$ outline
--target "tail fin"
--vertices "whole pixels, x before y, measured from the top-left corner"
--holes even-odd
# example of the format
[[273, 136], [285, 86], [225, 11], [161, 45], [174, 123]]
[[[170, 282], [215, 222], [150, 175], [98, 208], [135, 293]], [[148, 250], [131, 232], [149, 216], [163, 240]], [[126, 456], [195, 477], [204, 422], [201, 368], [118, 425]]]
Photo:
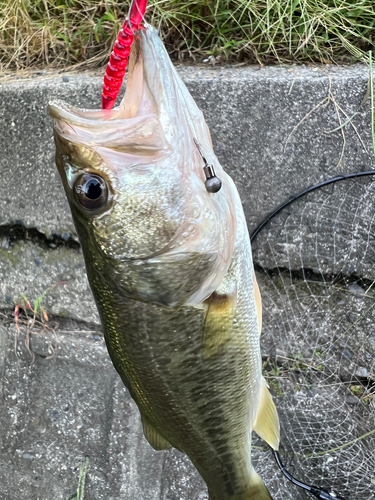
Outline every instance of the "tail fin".
[[269, 500], [273, 500], [268, 490], [259, 475], [254, 471], [253, 472], [251, 482], [251, 486], [245, 492], [237, 494], [233, 496], [229, 497], [225, 496], [221, 496], [216, 493], [209, 493], [209, 500]]

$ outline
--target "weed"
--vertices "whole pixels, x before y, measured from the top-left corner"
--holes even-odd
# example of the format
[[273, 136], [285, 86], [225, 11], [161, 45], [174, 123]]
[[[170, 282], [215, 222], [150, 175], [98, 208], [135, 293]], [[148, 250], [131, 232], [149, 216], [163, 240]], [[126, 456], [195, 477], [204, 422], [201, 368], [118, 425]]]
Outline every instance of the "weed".
[[369, 403], [373, 401], [375, 396], [374, 391], [373, 393], [373, 388], [369, 388], [362, 385], [351, 385], [349, 388], [352, 394], [357, 397], [363, 402], [365, 403]]
[[263, 373], [265, 377], [267, 382], [272, 390], [274, 391], [277, 396], [282, 396], [283, 394], [282, 388], [280, 382], [280, 378], [282, 375], [282, 371], [280, 367], [274, 362], [269, 359], [263, 364]]
[[84, 500], [84, 490], [87, 472], [89, 467], [89, 461], [87, 457], [80, 467], [78, 485], [77, 492], [74, 494], [70, 496], [68, 500], [71, 500], [76, 498], [78, 500]]
[[[33, 308], [31, 302], [24, 294], [21, 294], [21, 298], [17, 303], [14, 310], [14, 316], [16, 328], [16, 332], [14, 348], [15, 353], [17, 356], [17, 347], [18, 335], [20, 331], [20, 316], [19, 316], [21, 309], [25, 313], [27, 320], [22, 322], [22, 323], [26, 324], [26, 332], [25, 345], [32, 359], [31, 364], [33, 364], [35, 360], [35, 355], [30, 345], [30, 337], [31, 331], [37, 321], [43, 325], [44, 323], [49, 321], [48, 316], [42, 304], [44, 298], [48, 292], [56, 286], [65, 283], [63, 282], [52, 284], [50, 287], [43, 291], [41, 295], [35, 299]], [[30, 318], [27, 311], [32, 311], [32, 317]], [[52, 352], [55, 350], [50, 345]], [[53, 356], [53, 354], [46, 358], [47, 359]]]
[[371, 100], [371, 129], [372, 141], [374, 158], [375, 160], [375, 128], [374, 107], [374, 97], [373, 76], [373, 75], [372, 52], [370, 50], [369, 53], [369, 88]]
[[277, 396], [283, 396], [283, 393], [281, 385], [279, 381], [274, 379], [269, 379], [271, 380], [268, 380], [270, 388], [274, 391]]
[[20, 298], [15, 307], [14, 314], [17, 331], [19, 328], [18, 324], [19, 318], [19, 311], [22, 310], [24, 311], [27, 317], [28, 317], [27, 311], [29, 310], [33, 312], [33, 316], [29, 324], [30, 328], [32, 328], [38, 316], [42, 323], [49, 320], [48, 316], [42, 304], [44, 298], [49, 291], [58, 285], [64, 282], [56, 283], [49, 287], [41, 293], [41, 295], [35, 299], [33, 308], [30, 301], [23, 293]]
[[[163, 38], [171, 54], [178, 59], [214, 56], [220, 55], [222, 59], [242, 60], [261, 64], [288, 61], [313, 61], [325, 63], [368, 61], [368, 50], [373, 44], [375, 29], [375, 5], [373, 0], [363, 0], [359, 2], [336, 0], [276, 0], [272, 2], [240, 0], [150, 0], [145, 18], [157, 26], [161, 24]], [[2, 69], [20, 69], [45, 66], [64, 67], [75, 65], [95, 67], [106, 63], [118, 31], [128, 12], [129, 2], [122, 0], [24, 0], [0, 2], [0, 58]]]

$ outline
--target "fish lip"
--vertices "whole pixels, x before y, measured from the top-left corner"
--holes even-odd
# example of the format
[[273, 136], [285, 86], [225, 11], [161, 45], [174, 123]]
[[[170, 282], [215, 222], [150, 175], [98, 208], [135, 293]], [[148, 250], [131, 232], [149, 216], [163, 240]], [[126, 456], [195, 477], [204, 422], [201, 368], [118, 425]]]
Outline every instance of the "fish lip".
[[166, 139], [157, 113], [152, 111], [132, 117], [127, 117], [120, 108], [109, 110], [87, 109], [82, 110], [61, 100], [54, 100], [49, 102], [49, 112], [54, 121], [55, 132], [62, 138], [69, 141], [81, 143], [92, 148], [104, 148], [114, 151], [143, 156], [159, 155], [162, 151], [165, 155], [171, 148]]
[[100, 121], [102, 127], [106, 122], [110, 123], [119, 118], [120, 110], [116, 108], [111, 110], [93, 109], [84, 108], [84, 109], [79, 108], [59, 99], [55, 99], [48, 102], [48, 109], [50, 114], [53, 119], [66, 121], [71, 124], [76, 125], [93, 125], [94, 120]]
[[87, 109], [82, 110], [62, 100], [58, 99], [54, 99], [48, 103], [48, 109], [50, 114], [53, 119], [59, 119], [57, 120], [65, 119], [69, 119], [72, 115], [74, 119], [74, 117], [81, 112], [95, 112], [99, 111], [94, 109], [92, 110]]

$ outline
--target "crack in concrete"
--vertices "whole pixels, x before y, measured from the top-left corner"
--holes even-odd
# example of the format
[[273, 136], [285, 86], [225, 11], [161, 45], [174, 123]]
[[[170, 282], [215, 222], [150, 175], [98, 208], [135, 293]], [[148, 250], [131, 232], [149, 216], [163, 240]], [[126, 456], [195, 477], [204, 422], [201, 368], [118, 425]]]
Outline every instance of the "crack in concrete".
[[70, 248], [74, 250], [78, 250], [81, 248], [79, 243], [68, 233], [64, 233], [61, 235], [53, 234], [49, 237], [35, 228], [29, 228], [21, 223], [15, 223], [17, 224], [0, 225], [0, 239], [5, 238], [11, 246], [20, 241], [30, 241], [44, 248], [50, 249], [52, 250], [61, 247]]
[[371, 288], [374, 284], [374, 280], [373, 280], [359, 276], [354, 273], [346, 274], [342, 273], [332, 274], [316, 272], [316, 271], [310, 268], [296, 269], [291, 269], [283, 267], [266, 268], [259, 264], [254, 262], [254, 267], [255, 271], [266, 275], [271, 278], [277, 277], [281, 275], [288, 275], [292, 280], [301, 281], [313, 281], [317, 283], [328, 284], [332, 286], [339, 283], [347, 285], [354, 284], [354, 283], [366, 289]]

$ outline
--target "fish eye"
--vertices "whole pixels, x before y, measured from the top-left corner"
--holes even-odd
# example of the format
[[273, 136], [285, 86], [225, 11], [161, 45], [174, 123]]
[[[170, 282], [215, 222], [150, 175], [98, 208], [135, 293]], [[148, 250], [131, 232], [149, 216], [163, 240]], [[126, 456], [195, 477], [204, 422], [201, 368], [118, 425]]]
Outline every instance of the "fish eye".
[[108, 198], [108, 189], [106, 181], [98, 175], [86, 173], [80, 176], [75, 183], [73, 189], [75, 200], [84, 208], [90, 210], [97, 210], [105, 206]]

